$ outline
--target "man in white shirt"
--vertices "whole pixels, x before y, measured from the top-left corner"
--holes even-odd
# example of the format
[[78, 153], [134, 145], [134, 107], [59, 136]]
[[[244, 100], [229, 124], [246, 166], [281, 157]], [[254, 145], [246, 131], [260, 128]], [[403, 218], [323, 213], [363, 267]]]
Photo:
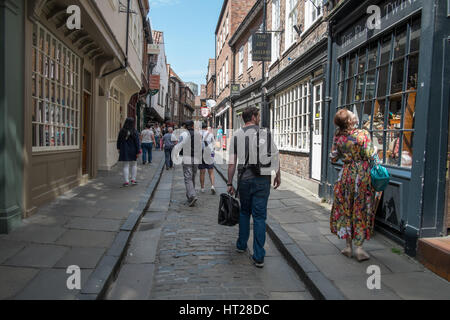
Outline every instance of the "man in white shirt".
[[150, 124], [147, 124], [146, 129], [142, 131], [141, 136], [141, 142], [143, 154], [143, 164], [144, 166], [147, 162], [147, 152], [148, 154], [148, 158], [150, 165], [152, 162], [152, 153], [153, 145], [156, 144], [154, 134], [151, 128]]
[[210, 132], [210, 128], [208, 128], [206, 123], [203, 123], [201, 132], [202, 138], [202, 145], [203, 155], [202, 164], [199, 165], [200, 174], [201, 192], [204, 193], [205, 191], [205, 181], [206, 171], [208, 171], [209, 178], [211, 183], [211, 192], [214, 196], [216, 193], [215, 187], [214, 164], [214, 143], [215, 143], [213, 134]]

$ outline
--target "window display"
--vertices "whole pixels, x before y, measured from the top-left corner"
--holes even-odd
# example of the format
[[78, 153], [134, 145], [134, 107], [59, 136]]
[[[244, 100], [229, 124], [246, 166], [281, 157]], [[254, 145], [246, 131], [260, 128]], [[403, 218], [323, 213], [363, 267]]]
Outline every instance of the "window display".
[[274, 130], [275, 142], [280, 150], [298, 151], [309, 152], [310, 148], [310, 98], [310, 87], [309, 83], [305, 83], [294, 86], [275, 97], [274, 108]]
[[32, 78], [32, 127], [33, 151], [51, 151], [61, 149], [79, 149], [80, 112], [79, 83], [80, 66], [81, 66], [79, 57], [66, 47], [41, 25], [37, 23], [33, 27]]
[[412, 164], [416, 96], [418, 76], [418, 68], [420, 41], [420, 17], [416, 17], [379, 39], [360, 49], [355, 53], [351, 53], [340, 59], [338, 93], [339, 108], [346, 108], [355, 112], [360, 120], [360, 127], [370, 131], [380, 159], [387, 165], [411, 168]]

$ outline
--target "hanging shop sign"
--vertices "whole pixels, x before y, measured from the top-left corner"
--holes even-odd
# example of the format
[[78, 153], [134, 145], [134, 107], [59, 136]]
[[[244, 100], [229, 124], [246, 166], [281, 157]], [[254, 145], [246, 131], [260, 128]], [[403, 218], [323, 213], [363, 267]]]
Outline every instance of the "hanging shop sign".
[[207, 118], [210, 116], [210, 111], [208, 107], [201, 107], [201, 113], [202, 117]]
[[231, 89], [230, 87], [231, 94], [230, 92], [231, 96], [239, 96], [240, 94], [240, 84], [231, 84]]
[[150, 90], [159, 90], [160, 88], [160, 75], [150, 75], [150, 82], [149, 86]]
[[160, 48], [159, 44], [148, 44], [147, 53], [147, 54], [152, 55], [158, 55], [160, 52]]
[[271, 61], [271, 55], [272, 57], [271, 50], [271, 38], [272, 38], [270, 33], [254, 33], [253, 35], [252, 48], [252, 61]]

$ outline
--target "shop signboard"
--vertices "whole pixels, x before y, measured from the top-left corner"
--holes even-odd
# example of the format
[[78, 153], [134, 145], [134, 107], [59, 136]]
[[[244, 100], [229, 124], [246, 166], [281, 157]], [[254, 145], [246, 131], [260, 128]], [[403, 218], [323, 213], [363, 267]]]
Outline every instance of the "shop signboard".
[[150, 90], [159, 90], [160, 88], [160, 75], [150, 75], [150, 82], [149, 86]]
[[148, 44], [147, 53], [147, 54], [152, 55], [158, 55], [160, 53], [160, 49], [159, 44]]
[[210, 113], [210, 112], [209, 108], [205, 107], [202, 107], [201, 109], [201, 113], [202, 117], [207, 118], [209, 117]]
[[231, 84], [231, 89], [230, 87], [231, 92], [231, 96], [239, 96], [240, 94], [240, 84]]
[[272, 38], [270, 33], [254, 33], [253, 35], [252, 48], [252, 60], [255, 61], [271, 61], [272, 56], [271, 49], [271, 38]]
[[[404, 18], [419, 10], [423, 5], [422, 0], [404, 0], [400, 1], [396, 0], [386, 0], [377, 5], [380, 10], [380, 16], [377, 17], [368, 13], [356, 23], [341, 33], [337, 40], [337, 53], [338, 57], [344, 55], [360, 45], [368, 41], [384, 31]], [[379, 18], [379, 23], [377, 28], [369, 28], [371, 20]]]

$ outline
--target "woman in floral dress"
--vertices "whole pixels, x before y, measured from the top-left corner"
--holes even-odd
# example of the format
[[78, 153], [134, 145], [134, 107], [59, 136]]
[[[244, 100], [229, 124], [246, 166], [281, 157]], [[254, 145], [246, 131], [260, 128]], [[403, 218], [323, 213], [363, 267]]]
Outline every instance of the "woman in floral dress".
[[353, 240], [357, 248], [355, 254], [358, 261], [369, 260], [369, 255], [362, 248], [364, 241], [369, 240], [373, 231], [374, 221], [374, 213], [373, 207], [375, 191], [371, 185], [370, 163], [374, 158], [375, 151], [368, 131], [364, 130], [356, 129], [358, 121], [356, 116], [351, 112], [345, 109], [341, 109], [337, 113], [334, 121], [337, 127], [330, 156], [332, 163], [342, 160], [344, 164], [334, 188], [334, 201], [331, 214], [330, 224], [332, 233], [337, 235], [341, 239], [347, 239], [347, 247], [341, 252], [349, 258], [353, 256], [352, 242]]

